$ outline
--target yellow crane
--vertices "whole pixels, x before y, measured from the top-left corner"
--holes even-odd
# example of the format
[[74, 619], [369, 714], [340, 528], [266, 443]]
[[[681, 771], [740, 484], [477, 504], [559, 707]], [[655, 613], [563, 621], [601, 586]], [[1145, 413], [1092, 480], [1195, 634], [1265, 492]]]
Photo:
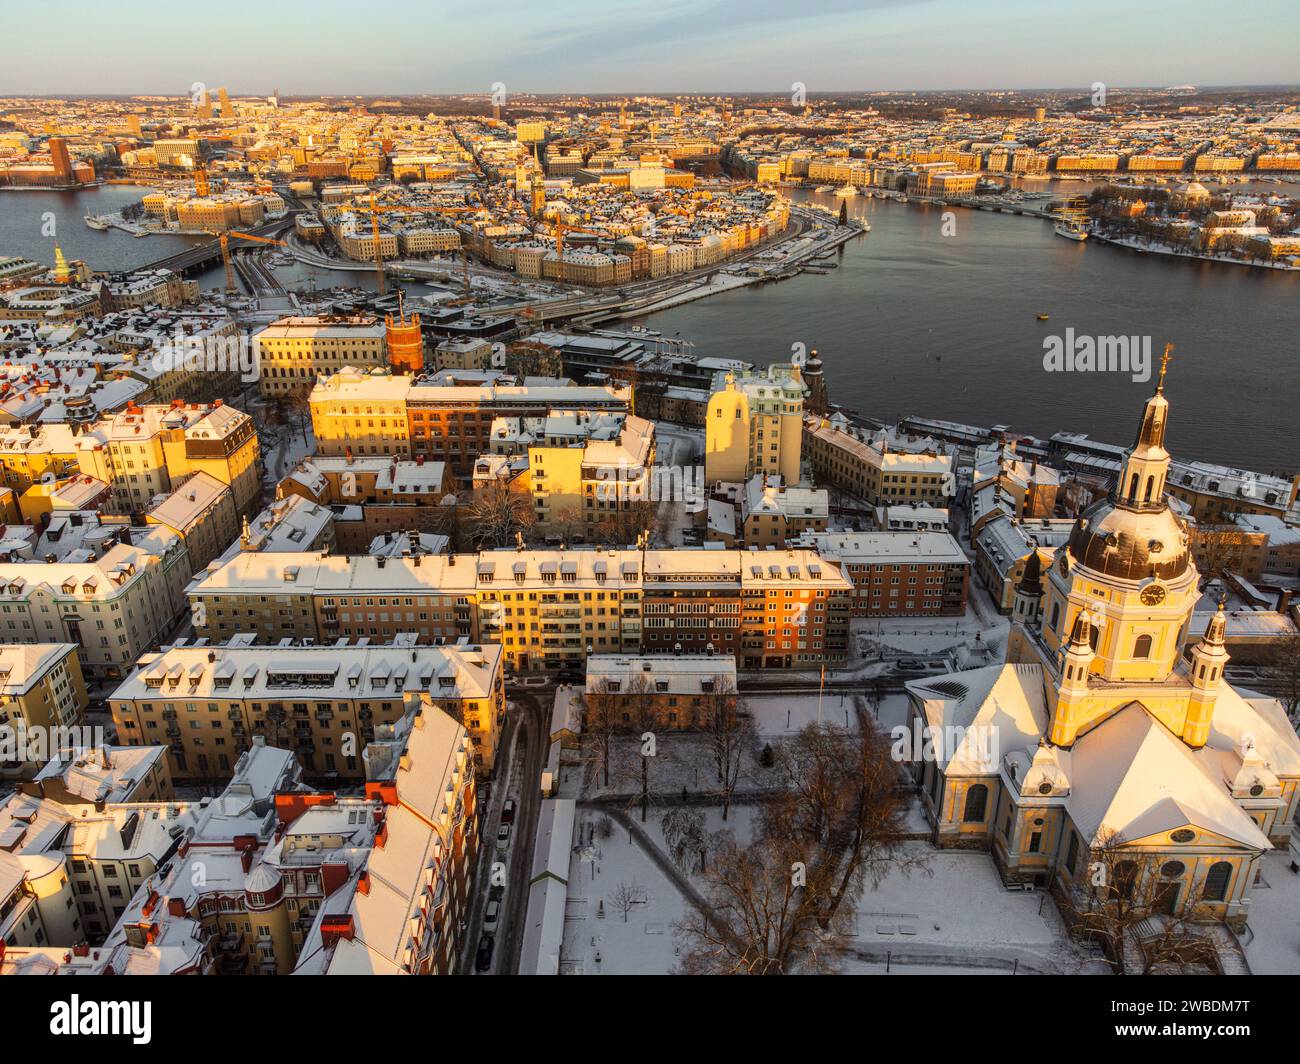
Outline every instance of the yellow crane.
[[[369, 203], [360, 205], [354, 203], [347, 206], [345, 210], [360, 213], [368, 213], [371, 217], [374, 261], [379, 295], [383, 295], [386, 290], [386, 281], [383, 269], [382, 246], [379, 228], [379, 214], [386, 212], [420, 213], [418, 208], [405, 205], [384, 205], [378, 203], [374, 191], [369, 193]], [[434, 212], [447, 214], [480, 211], [480, 207], [467, 206], [457, 207], [438, 207], [431, 208]], [[468, 265], [466, 261], [466, 286], [468, 287]]]
[[236, 289], [233, 269], [229, 246], [229, 242], [231, 238], [243, 239], [272, 245], [287, 246], [284, 241], [272, 238], [264, 237], [238, 231], [214, 233], [218, 238], [226, 275], [226, 291], [233, 293]]
[[593, 230], [570, 225], [561, 221], [556, 221], [552, 227], [552, 233], [556, 241], [558, 273], [558, 280], [562, 283], [566, 282], [564, 255], [565, 233], [576, 233], [597, 236], [603, 235]]

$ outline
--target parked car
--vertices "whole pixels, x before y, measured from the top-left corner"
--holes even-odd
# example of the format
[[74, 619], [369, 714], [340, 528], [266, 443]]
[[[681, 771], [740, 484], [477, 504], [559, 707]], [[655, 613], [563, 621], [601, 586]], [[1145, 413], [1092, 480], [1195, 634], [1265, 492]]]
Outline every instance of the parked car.
[[497, 834], [497, 843], [500, 848], [505, 848], [509, 842], [511, 830], [511, 825], [507, 823], [503, 823], [499, 827]]
[[901, 659], [894, 663], [894, 671], [915, 675], [932, 675], [947, 672], [946, 666], [942, 662], [927, 661], [916, 659]]
[[485, 933], [480, 939], [477, 950], [475, 970], [480, 973], [488, 971], [491, 966], [494, 949], [494, 935]]
[[503, 804], [501, 816], [501, 821], [504, 825], [513, 823], [516, 811], [517, 803], [513, 798], [507, 798]]
[[485, 907], [482, 928], [484, 932], [495, 932], [498, 924], [501, 906], [501, 902], [494, 900], [490, 900]]
[[504, 886], [499, 884], [491, 886], [489, 890], [489, 900], [498, 902], [503, 898], [505, 890]]

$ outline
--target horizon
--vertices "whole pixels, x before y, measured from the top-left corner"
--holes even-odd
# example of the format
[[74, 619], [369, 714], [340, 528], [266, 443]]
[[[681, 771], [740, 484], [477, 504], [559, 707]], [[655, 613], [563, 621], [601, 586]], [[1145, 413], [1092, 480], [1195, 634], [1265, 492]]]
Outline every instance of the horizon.
[[[1053, 91], [1041, 86], [1290, 86], [1295, 75], [1292, 42], [1300, 28], [1300, 10], [1282, 0], [1262, 0], [1251, 11], [1255, 24], [1270, 27], [1245, 50], [1225, 50], [1209, 28], [1223, 21], [1222, 9], [1206, 0], [1158, 0], [1139, 9], [1113, 2], [1070, 14], [1045, 13], [1032, 0], [1011, 0], [994, 10], [972, 10], [956, 0], [830, 0], [810, 10], [768, 0], [668, 0], [650, 13], [631, 1], [562, 0], [550, 7], [500, 13], [441, 2], [412, 10], [396, 0], [377, 0], [362, 19], [340, 0], [309, 4], [296, 0], [268, 9], [245, 0], [229, 0], [204, 23], [204, 59], [177, 52], [175, 24], [159, 24], [154, 7], [131, 1], [107, 7], [84, 0], [55, 0], [6, 13], [13, 40], [48, 38], [51, 16], [70, 29], [55, 48], [12, 56], [0, 84], [0, 96], [185, 95], [194, 82], [232, 87], [238, 95], [267, 95], [277, 86], [290, 96], [459, 95], [487, 92], [496, 81], [541, 95], [786, 93], [796, 81], [812, 96], [849, 92]], [[101, 42], [115, 39], [146, 57], [149, 74], [120, 65]], [[77, 70], [73, 91], [58, 86], [70, 70]], [[743, 90], [726, 87], [755, 80], [771, 85]], [[865, 82], [876, 87], [865, 89], [828, 88]], [[255, 40], [242, 31], [255, 24]]]

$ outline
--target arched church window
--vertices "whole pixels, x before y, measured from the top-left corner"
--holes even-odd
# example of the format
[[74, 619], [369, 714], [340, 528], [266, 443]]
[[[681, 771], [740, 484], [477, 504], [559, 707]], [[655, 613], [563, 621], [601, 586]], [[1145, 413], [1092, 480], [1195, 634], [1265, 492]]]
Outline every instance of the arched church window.
[[1137, 872], [1136, 863], [1130, 860], [1122, 860], [1115, 865], [1113, 876], [1114, 881], [1111, 887], [1111, 893], [1113, 897], [1131, 899]]
[[1100, 631], [1094, 624], [1090, 629], [1089, 641], [1091, 649], [1094, 653], [1097, 651]]
[[1206, 877], [1204, 889], [1204, 899], [1208, 901], [1221, 901], [1225, 899], [1232, 872], [1231, 862], [1221, 861], [1211, 865]]
[[1149, 476], [1147, 479], [1144, 495], [1144, 502], [1149, 502], [1151, 501], [1154, 489], [1154, 476]]
[[1132, 476], [1127, 500], [1131, 503], [1136, 502], [1139, 483], [1139, 475], [1135, 472]]
[[1053, 608], [1050, 627], [1054, 632], [1058, 630], [1061, 611], [1061, 607], [1059, 602], [1055, 602]]
[[985, 821], [988, 792], [987, 786], [983, 784], [974, 784], [967, 792], [963, 818], [964, 822], [981, 822]]
[[1152, 637], [1148, 634], [1143, 634], [1137, 638], [1134, 649], [1134, 658], [1149, 658], [1152, 650]]

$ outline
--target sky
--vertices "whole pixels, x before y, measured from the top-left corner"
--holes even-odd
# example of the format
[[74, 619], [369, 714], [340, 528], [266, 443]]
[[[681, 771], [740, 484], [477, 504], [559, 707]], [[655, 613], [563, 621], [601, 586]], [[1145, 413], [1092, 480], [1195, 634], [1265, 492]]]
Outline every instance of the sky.
[[1037, 0], [692, 0], [537, 0], [533, 2], [413, 0], [229, 0], [193, 5], [121, 0], [41, 0], [6, 8], [0, 16], [9, 43], [0, 75], [0, 94], [187, 94], [194, 83], [229, 86], [235, 94], [384, 94], [489, 92], [499, 82], [508, 93], [790, 92], [796, 81], [810, 94], [859, 90], [1127, 86], [1293, 84], [1300, 81], [1295, 45], [1300, 38], [1300, 1], [1252, 0], [1246, 21], [1219, 0], [1047, 2]]

